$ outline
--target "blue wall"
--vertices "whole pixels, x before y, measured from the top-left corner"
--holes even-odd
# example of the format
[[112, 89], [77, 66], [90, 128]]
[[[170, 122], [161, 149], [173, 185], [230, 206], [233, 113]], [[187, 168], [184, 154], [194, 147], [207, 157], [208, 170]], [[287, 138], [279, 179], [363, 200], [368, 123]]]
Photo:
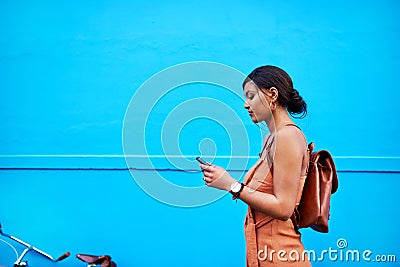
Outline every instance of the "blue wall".
[[[202, 1], [197, 3], [157, 1], [65, 1], [1, 1], [0, 7], [0, 219], [4, 231], [26, 240], [55, 256], [68, 250], [72, 253], [110, 254], [120, 266], [244, 266], [243, 216], [246, 208], [243, 203], [234, 203], [226, 196], [208, 205], [190, 208], [173, 207], [160, 202], [143, 192], [126, 169], [121, 138], [125, 112], [134, 93], [151, 76], [168, 67], [190, 61], [209, 61], [223, 63], [247, 74], [257, 66], [268, 64], [277, 65], [288, 71], [310, 108], [306, 119], [297, 121], [309, 139], [316, 142], [318, 148], [328, 148], [335, 157], [339, 171], [340, 187], [333, 200], [330, 234], [320, 234], [307, 230], [302, 231], [306, 248], [320, 250], [336, 247], [337, 239], [346, 238], [349, 249], [370, 250], [377, 254], [394, 254], [400, 262], [397, 195], [400, 187], [400, 167], [397, 118], [399, 112], [397, 80], [400, 67], [400, 27], [397, 1], [309, 1], [303, 4], [296, 1]], [[171, 103], [207, 96], [227, 103], [237, 116], [219, 123], [235, 127], [243, 124], [248, 134], [250, 160], [249, 165], [254, 162], [261, 143], [259, 129], [251, 123], [237, 98], [226, 96], [226, 91], [206, 86], [189, 85], [185, 93], [170, 94], [155, 107], [150, 127], [156, 128], [162, 124], [161, 115], [171, 112]], [[195, 121], [181, 129], [178, 142], [184, 156], [199, 153], [199, 142], [208, 136], [215, 142], [202, 144], [203, 153], [224, 156], [231, 154], [227, 137], [242, 138], [237, 131], [225, 133], [218, 123]], [[178, 172], [173, 169], [162, 172], [169, 180], [185, 186], [201, 185], [201, 174], [194, 172]], [[155, 168], [171, 168], [156, 155], [163, 155], [159, 148], [160, 135], [147, 138], [151, 156], [155, 156]], [[13, 250], [0, 239], [0, 266], [11, 266], [16, 257]], [[395, 263], [348, 263], [325, 260], [313, 266], [354, 265], [396, 266]], [[32, 253], [28, 260], [32, 266], [55, 266]], [[84, 266], [72, 258], [56, 264], [60, 266]], [[139, 170], [141, 177], [151, 177], [155, 170]], [[12, 243], [20, 252], [22, 247]]]

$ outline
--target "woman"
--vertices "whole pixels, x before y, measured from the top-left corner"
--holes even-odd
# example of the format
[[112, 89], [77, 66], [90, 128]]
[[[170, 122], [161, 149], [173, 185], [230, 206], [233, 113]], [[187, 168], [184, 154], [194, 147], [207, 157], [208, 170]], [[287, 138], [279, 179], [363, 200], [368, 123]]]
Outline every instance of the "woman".
[[203, 178], [207, 186], [231, 192], [234, 199], [240, 199], [248, 204], [248, 210], [245, 222], [246, 250], [246, 258], [247, 266], [294, 266], [298, 267], [311, 266], [301, 241], [300, 234], [294, 226], [290, 218], [300, 198], [308, 163], [307, 143], [301, 130], [294, 124], [289, 115], [297, 114], [306, 115], [306, 104], [295, 88], [290, 77], [284, 70], [274, 66], [263, 66], [256, 69], [249, 74], [243, 83], [244, 94], [246, 98], [244, 106], [254, 123], [265, 121], [271, 133], [265, 139], [259, 161], [247, 172], [243, 184], [232, 178], [221, 166], [200, 164], [204, 174]]

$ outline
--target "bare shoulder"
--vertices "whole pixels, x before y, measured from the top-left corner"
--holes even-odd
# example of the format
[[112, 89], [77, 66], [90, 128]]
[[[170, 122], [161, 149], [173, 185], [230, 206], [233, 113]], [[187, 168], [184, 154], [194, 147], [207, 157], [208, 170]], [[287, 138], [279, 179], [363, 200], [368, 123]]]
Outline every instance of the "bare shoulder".
[[307, 149], [306, 144], [305, 138], [302, 132], [299, 128], [291, 126], [289, 127], [282, 127], [276, 134], [277, 142], [276, 146], [283, 150], [288, 150], [295, 151], [301, 153], [306, 149]]

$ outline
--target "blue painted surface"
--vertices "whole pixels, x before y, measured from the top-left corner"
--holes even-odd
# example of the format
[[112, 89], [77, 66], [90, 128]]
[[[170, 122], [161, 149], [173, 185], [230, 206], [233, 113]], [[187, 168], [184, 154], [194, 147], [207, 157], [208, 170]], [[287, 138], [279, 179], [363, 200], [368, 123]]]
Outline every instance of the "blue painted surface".
[[[320, 251], [331, 247], [335, 249], [338, 238], [346, 238], [349, 249], [370, 250], [377, 254], [395, 254], [400, 261], [397, 198], [400, 184], [399, 169], [398, 117], [399, 112], [397, 82], [399, 67], [400, 26], [398, 19], [399, 4], [395, 1], [284, 2], [268, 1], [202, 1], [198, 3], [151, 1], [141, 3], [132, 1], [97, 2], [1, 1], [0, 9], [0, 218], [4, 231], [26, 240], [55, 256], [68, 250], [72, 253], [110, 254], [120, 266], [244, 266], [244, 239], [242, 229], [245, 204], [232, 202], [227, 196], [209, 205], [195, 208], [177, 208], [160, 203], [143, 192], [125, 169], [123, 154], [121, 137], [125, 111], [134, 93], [145, 80], [160, 71], [175, 64], [197, 60], [219, 62], [248, 73], [257, 66], [268, 64], [278, 65], [288, 71], [309, 106], [309, 115], [299, 123], [309, 139], [315, 141], [319, 148], [328, 148], [335, 157], [339, 170], [360, 172], [340, 172], [340, 189], [333, 197], [331, 232], [325, 235], [305, 230], [303, 236], [306, 248]], [[198, 97], [210, 97], [224, 101], [236, 112], [241, 121], [228, 117], [222, 122], [235, 127], [243, 122], [249, 134], [251, 156], [256, 156], [260, 148], [259, 129], [250, 122], [240, 101], [211, 86], [188, 85], [183, 93], [178, 90], [162, 99], [155, 108], [149, 127], [157, 128], [176, 103]], [[222, 127], [210, 121], [196, 120], [186, 125], [179, 134], [179, 146], [184, 155], [194, 155], [200, 150], [207, 154], [223, 156], [230, 154], [229, 135], [234, 136], [237, 132], [224, 133]], [[199, 173], [165, 171], [164, 175], [178, 184], [193, 186], [201, 180]], [[72, 258], [56, 265], [30, 253], [28, 259], [31, 266], [85, 266]], [[396, 266], [396, 263], [348, 263], [325, 260], [312, 266]], [[0, 266], [12, 266], [15, 257], [11, 248], [0, 241]], [[148, 139], [152, 154], [160, 155], [160, 139]], [[169, 168], [169, 163], [162, 158], [154, 158], [156, 167]], [[206, 137], [212, 138], [214, 143], [198, 144]], [[64, 170], [40, 170], [40, 168], [60, 168]], [[145, 177], [153, 170], [141, 171]], [[108, 170], [76, 170], [95, 168]]]

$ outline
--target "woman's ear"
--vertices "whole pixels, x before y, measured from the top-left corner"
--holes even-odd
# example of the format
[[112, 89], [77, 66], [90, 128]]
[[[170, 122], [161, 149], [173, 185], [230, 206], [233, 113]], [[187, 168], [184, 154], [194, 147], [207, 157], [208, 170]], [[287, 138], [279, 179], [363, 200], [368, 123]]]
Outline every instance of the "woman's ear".
[[268, 91], [269, 92], [269, 96], [271, 99], [271, 101], [276, 101], [278, 98], [278, 94], [279, 94], [277, 89], [275, 87], [271, 87]]

